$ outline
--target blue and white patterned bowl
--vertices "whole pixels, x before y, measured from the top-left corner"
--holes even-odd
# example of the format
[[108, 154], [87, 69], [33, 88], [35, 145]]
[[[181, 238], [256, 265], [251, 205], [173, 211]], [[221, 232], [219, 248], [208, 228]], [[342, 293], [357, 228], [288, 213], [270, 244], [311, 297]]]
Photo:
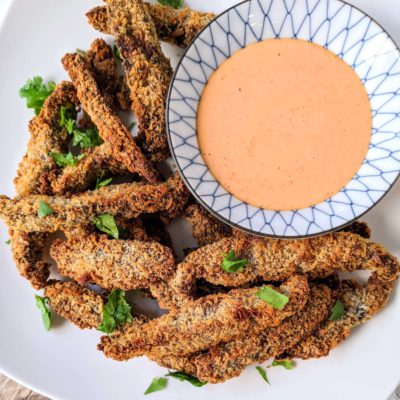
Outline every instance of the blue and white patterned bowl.
[[[167, 128], [171, 151], [186, 184], [197, 200], [213, 214], [225, 222], [250, 233], [272, 237], [294, 238], [312, 236], [341, 228], [361, 216], [378, 202], [394, 184], [400, 173], [400, 52], [387, 33], [373, 20], [355, 7], [338, 0], [247, 0], [222, 13], [201, 32], [187, 50], [176, 70], [171, 86], [167, 103]], [[292, 38], [303, 39], [321, 45], [339, 56], [354, 69], [364, 83], [371, 103], [373, 122], [372, 138], [367, 155], [361, 167], [352, 180], [339, 192], [327, 200], [311, 207], [290, 211], [277, 211], [258, 208], [239, 200], [225, 190], [209, 171], [201, 155], [196, 134], [196, 113], [202, 91], [209, 78], [219, 65], [237, 51], [251, 44], [269, 38]]]

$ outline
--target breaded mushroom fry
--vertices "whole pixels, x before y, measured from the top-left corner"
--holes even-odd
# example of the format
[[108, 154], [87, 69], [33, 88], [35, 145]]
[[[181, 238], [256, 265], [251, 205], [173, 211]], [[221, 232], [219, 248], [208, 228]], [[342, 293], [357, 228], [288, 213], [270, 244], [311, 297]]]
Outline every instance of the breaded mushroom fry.
[[[129, 219], [134, 218], [144, 213], [153, 213], [162, 211], [176, 216], [183, 208], [188, 198], [188, 192], [178, 174], [176, 174], [165, 182], [157, 184], [131, 183], [107, 186], [100, 189], [66, 197], [46, 196], [38, 195], [12, 199], [0, 195], [0, 215], [8, 225], [18, 230], [23, 230], [27, 232], [54, 232], [58, 230], [66, 230], [90, 224], [90, 219], [98, 215], [108, 213], [116, 217]], [[40, 200], [52, 209], [53, 213], [43, 218], [38, 216], [38, 209]]]
[[[215, 18], [216, 14], [197, 11], [186, 7], [178, 10], [168, 6], [163, 6], [158, 4], [144, 3], [155, 25], [159, 39], [179, 46], [185, 48], [189, 45], [197, 34]], [[111, 34], [111, 30], [109, 26], [107, 8], [102, 6], [98, 6], [86, 13], [89, 24], [99, 31], [106, 34]]]
[[301, 276], [292, 276], [278, 290], [289, 296], [289, 301], [283, 309], [276, 309], [256, 295], [258, 288], [246, 289], [237, 289], [225, 294], [210, 295], [187, 303], [177, 310], [173, 310], [168, 314], [148, 322], [139, 328], [134, 324], [125, 326], [121, 331], [110, 337], [102, 337], [99, 347], [107, 356], [117, 360], [125, 360], [134, 357], [152, 353], [159, 355], [172, 354], [181, 356], [210, 348], [215, 345], [259, 332], [268, 327], [279, 325], [281, 321], [302, 309], [307, 301], [309, 292], [307, 279]]

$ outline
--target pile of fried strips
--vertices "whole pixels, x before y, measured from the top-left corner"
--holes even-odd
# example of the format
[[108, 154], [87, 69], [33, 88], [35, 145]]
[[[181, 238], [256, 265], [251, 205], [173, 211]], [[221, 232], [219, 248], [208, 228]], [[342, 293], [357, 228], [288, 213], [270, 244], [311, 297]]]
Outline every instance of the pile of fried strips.
[[[159, 167], [169, 156], [165, 130], [165, 103], [172, 72], [170, 62], [161, 51], [160, 40], [185, 48], [203, 27], [214, 18], [212, 14], [145, 3], [141, 0], [106, 0], [105, 4], [87, 12], [89, 23], [100, 32], [112, 35], [122, 64], [123, 76], [119, 76], [113, 49], [102, 39], [95, 40], [87, 52], [79, 51], [62, 57], [62, 63], [71, 80], [59, 83], [29, 125], [30, 141], [14, 182], [17, 196], [12, 199], [0, 195], [0, 215], [9, 227], [13, 255], [19, 272], [37, 290], [42, 289], [52, 310], [82, 328], [98, 328], [102, 325], [108, 296], [114, 290], [127, 291], [137, 289], [157, 300], [166, 313], [153, 319], [135, 313], [123, 323], [117, 323], [112, 333], [102, 336], [98, 347], [106, 357], [121, 361], [144, 355], [161, 365], [196, 377], [203, 382], [218, 383], [239, 375], [249, 365], [262, 363], [272, 357], [283, 360], [297, 358], [306, 359], [325, 356], [349, 335], [352, 329], [374, 316], [387, 302], [399, 273], [399, 261], [383, 247], [369, 240], [370, 230], [365, 223], [357, 222], [343, 230], [320, 237], [301, 240], [277, 240], [255, 237], [224, 226], [193, 201], [177, 173], [164, 179]], [[69, 133], [63, 117], [67, 109], [80, 114], [79, 126], [96, 128], [102, 144], [85, 149], [75, 164], [60, 166], [51, 154], [68, 151]], [[191, 226], [199, 247], [187, 250], [180, 262], [174, 253], [167, 228], [172, 220], [183, 216]], [[44, 248], [53, 232], [62, 232], [64, 237], [51, 240], [50, 253], [65, 281], [50, 279], [50, 264], [42, 260]], [[121, 110], [132, 109], [139, 122], [137, 136], [133, 137], [118, 116]], [[107, 235], [96, 229], [96, 220], [110, 216], [118, 228], [119, 235]], [[366, 284], [350, 279], [338, 279], [341, 271], [353, 272], [357, 270], [371, 271]], [[95, 182], [104, 177], [126, 177], [125, 182], [94, 188]], [[276, 298], [286, 298], [285, 304], [278, 305], [261, 295], [267, 287]], [[221, 268], [227, 261], [230, 266], [240, 264], [238, 268]], [[92, 290], [95, 284], [103, 290]]]

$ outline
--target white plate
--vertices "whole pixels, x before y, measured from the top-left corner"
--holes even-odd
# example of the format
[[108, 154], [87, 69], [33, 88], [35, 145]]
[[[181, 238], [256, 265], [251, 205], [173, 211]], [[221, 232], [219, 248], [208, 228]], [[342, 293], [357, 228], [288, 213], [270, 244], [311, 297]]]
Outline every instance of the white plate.
[[[143, 393], [153, 377], [164, 375], [165, 370], [144, 358], [135, 359], [125, 363], [120, 363], [106, 359], [96, 348], [100, 334], [94, 331], [82, 331], [67, 323], [61, 323], [49, 333], [43, 329], [39, 313], [34, 304], [34, 293], [28, 283], [19, 277], [12, 260], [10, 249], [4, 242], [9, 237], [6, 228], [1, 223], [0, 234], [0, 370], [19, 382], [54, 399], [77, 400], [129, 400], [143, 398]], [[272, 386], [266, 385], [252, 366], [241, 377], [220, 385], [208, 385], [198, 389], [186, 383], [170, 379], [167, 390], [150, 395], [158, 399], [190, 400], [252, 399], [365, 400], [386, 400], [400, 380], [400, 320], [399, 316], [400, 298], [398, 287], [389, 305], [376, 317], [366, 325], [356, 329], [348, 340], [324, 359], [297, 363], [297, 368], [289, 372], [280, 367], [268, 370]], [[12, 183], [18, 163], [23, 155], [28, 138], [27, 123], [32, 115], [18, 95], [18, 90], [29, 76], [40, 75], [47, 79], [61, 80], [66, 77], [59, 60], [65, 52], [80, 48], [85, 49], [98, 34], [87, 25], [84, 14], [90, 7], [99, 4], [101, 0], [14, 0], [0, 34], [0, 77], [1, 81], [0, 98], [0, 193], [12, 196], [14, 192]], [[375, 239], [400, 256], [400, 183], [393, 190], [367, 217], [373, 230]], [[400, 42], [400, 4], [398, 0], [353, 0], [353, 4], [357, 5], [381, 23], [396, 40]], [[188, 0], [187, 5], [204, 10], [222, 11], [236, 1]], [[169, 46], [168, 53], [176, 63], [179, 51]]]

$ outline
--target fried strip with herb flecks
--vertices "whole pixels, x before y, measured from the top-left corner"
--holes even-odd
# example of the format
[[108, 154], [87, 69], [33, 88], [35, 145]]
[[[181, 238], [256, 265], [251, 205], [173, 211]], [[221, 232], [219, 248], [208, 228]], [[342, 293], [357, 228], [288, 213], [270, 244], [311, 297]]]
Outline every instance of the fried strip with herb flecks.
[[[305, 273], [311, 279], [328, 277], [337, 271], [352, 271], [360, 269], [371, 270], [376, 278], [385, 281], [392, 281], [396, 279], [400, 269], [398, 260], [382, 246], [369, 241], [355, 234], [347, 232], [338, 232], [308, 239], [291, 241], [262, 238], [246, 235], [238, 235], [218, 241], [191, 252], [178, 266], [176, 275], [171, 282], [171, 287], [176, 293], [176, 299], [181, 296], [183, 302], [195, 295], [195, 288], [197, 279], [203, 279], [212, 284], [235, 287], [260, 279], [264, 281], [281, 281], [296, 273]], [[247, 264], [240, 272], [234, 273], [226, 272], [222, 267], [225, 255], [233, 251], [238, 259], [247, 260]]]
[[74, 86], [69, 82], [61, 82], [50, 96], [46, 100], [38, 116], [32, 119], [29, 124], [29, 130], [31, 135], [25, 156], [19, 165], [17, 176], [14, 180], [15, 188], [18, 195], [23, 196], [34, 194], [52, 194], [51, 183], [56, 176], [57, 166], [53, 158], [49, 153], [54, 153], [65, 152], [69, 136], [66, 130], [60, 126], [60, 111], [62, 106], [71, 106], [75, 107], [78, 103]]
[[11, 246], [15, 263], [20, 274], [27, 279], [36, 290], [42, 289], [45, 286], [50, 274], [50, 264], [42, 261], [42, 252], [46, 242], [47, 234], [38, 232], [22, 232], [24, 231], [10, 229]]
[[249, 335], [226, 343], [222, 343], [207, 350], [184, 357], [170, 355], [160, 356], [154, 352], [147, 357], [170, 369], [176, 369], [195, 376], [201, 380], [213, 383], [219, 383], [240, 375], [246, 367], [252, 364], [263, 363], [272, 357], [278, 356], [304, 338], [311, 334], [319, 324], [328, 318], [334, 301], [331, 290], [325, 285], [310, 285], [310, 296], [304, 308], [294, 315], [287, 318], [278, 326], [266, 329], [256, 334]]
[[292, 276], [276, 290], [288, 296], [288, 302], [284, 307], [279, 309], [272, 306], [257, 295], [259, 288], [243, 289], [235, 289], [226, 294], [219, 294], [207, 296], [187, 303], [180, 308], [142, 325], [139, 330], [136, 325], [126, 325], [121, 331], [110, 337], [102, 337], [99, 347], [106, 356], [118, 360], [124, 360], [154, 352], [160, 356], [170, 354], [182, 356], [188, 354], [207, 349], [222, 342], [226, 342], [260, 332], [266, 328], [279, 325], [282, 320], [294, 314], [303, 308], [308, 298], [309, 291], [307, 279], [301, 276]]
[[107, 290], [120, 289], [125, 291], [134, 289], [147, 288], [161, 280], [167, 281], [173, 274], [175, 266], [172, 250], [155, 242], [147, 242], [136, 240], [116, 240], [110, 239], [105, 235], [94, 234], [84, 237], [69, 238], [66, 242], [56, 238], [51, 247], [50, 254], [57, 263], [57, 267], [60, 273], [84, 285], [88, 283], [94, 283]]
[[104, 143], [87, 152], [84, 158], [74, 165], [65, 167], [52, 184], [54, 194], [60, 195], [76, 193], [79, 193], [93, 186], [96, 181], [102, 174], [106, 173], [112, 175], [118, 175], [129, 174], [129, 172], [122, 163], [121, 163], [114, 159], [112, 147], [109, 143]]
[[98, 328], [101, 324], [104, 301], [103, 297], [92, 290], [81, 286], [75, 282], [71, 281], [66, 282], [60, 281], [50, 281], [46, 287], [44, 294], [48, 298], [51, 309], [64, 318], [70, 321], [82, 329]]
[[104, 99], [89, 67], [83, 58], [78, 53], [65, 55], [62, 60], [64, 67], [70, 76], [76, 88], [78, 97], [85, 111], [90, 117], [92, 121], [97, 128], [102, 139], [109, 144], [112, 150], [114, 159], [120, 162], [126, 169], [132, 173], [137, 173], [150, 182], [156, 182], [158, 179], [158, 173], [142, 153], [127, 129], [122, 123], [116, 114], [110, 108]]
[[150, 154], [167, 152], [168, 148], [167, 139], [165, 131], [165, 106], [166, 98], [172, 73], [170, 62], [162, 52], [154, 24], [142, 0], [106, 0], [110, 30], [115, 38], [115, 42], [121, 56], [127, 84], [130, 89], [133, 110], [139, 121], [139, 136], [141, 145], [145, 152]]
[[333, 349], [348, 337], [353, 329], [359, 325], [365, 323], [384, 307], [388, 300], [393, 289], [394, 282], [381, 282], [371, 277], [366, 285], [362, 285], [354, 281], [348, 280], [341, 281], [339, 292], [339, 299], [343, 305], [344, 309], [344, 314], [335, 320], [328, 319], [309, 336], [291, 348], [286, 350], [282, 357], [286, 357], [306, 359], [325, 357]]
[[[0, 217], [13, 229], [31, 232], [54, 232], [60, 230], [74, 229], [81, 226], [86, 227], [90, 222], [91, 218], [103, 214], [110, 214], [117, 218], [123, 218], [127, 219], [134, 218], [144, 213], [154, 213], [163, 211], [168, 214], [176, 215], [184, 207], [188, 197], [188, 191], [177, 173], [165, 182], [157, 184], [148, 184], [137, 182], [108, 186], [92, 191], [70, 196], [51, 196], [37, 195], [11, 199], [0, 195]], [[51, 208], [52, 213], [44, 217], [38, 217], [38, 208], [41, 201]]]
[[[189, 45], [197, 34], [215, 18], [216, 14], [197, 11], [186, 7], [181, 9], [175, 9], [171, 7], [157, 4], [144, 3], [155, 25], [159, 39], [179, 46], [185, 48]], [[111, 34], [111, 30], [109, 26], [107, 8], [102, 6], [91, 9], [86, 15], [89, 24], [99, 31], [106, 34]]]

